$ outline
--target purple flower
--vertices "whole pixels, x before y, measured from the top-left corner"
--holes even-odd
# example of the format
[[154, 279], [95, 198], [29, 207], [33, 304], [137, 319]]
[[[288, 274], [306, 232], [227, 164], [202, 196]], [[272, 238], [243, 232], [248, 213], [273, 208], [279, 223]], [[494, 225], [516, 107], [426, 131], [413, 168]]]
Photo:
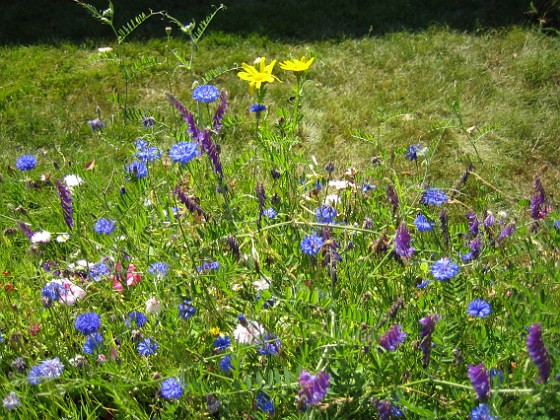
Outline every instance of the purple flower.
[[81, 334], [85, 335], [89, 335], [98, 331], [101, 325], [100, 320], [101, 322], [100, 316], [94, 312], [87, 312], [77, 316], [75, 322], [75, 327]]
[[469, 315], [480, 318], [484, 318], [490, 315], [492, 311], [491, 306], [488, 302], [480, 299], [475, 299], [469, 303], [467, 311]]
[[299, 380], [300, 390], [298, 393], [298, 401], [303, 405], [304, 410], [310, 405], [318, 405], [325, 397], [329, 387], [330, 375], [322, 371], [318, 372], [317, 374], [313, 375], [303, 369], [298, 379]]
[[257, 348], [257, 353], [264, 356], [273, 355], [278, 355], [280, 351], [281, 345], [281, 340], [279, 340], [275, 334], [266, 333], [263, 338], [263, 342], [259, 348]]
[[423, 363], [424, 367], [428, 366], [430, 360], [432, 345], [432, 335], [435, 329], [436, 324], [440, 320], [440, 316], [435, 314], [431, 314], [428, 316], [420, 319], [419, 323], [423, 326], [422, 330], [420, 334], [420, 346], [423, 356]]
[[421, 283], [417, 283], [416, 287], [419, 289], [424, 289], [430, 284], [430, 280], [426, 279], [423, 280], [419, 282]]
[[96, 280], [94, 281], [99, 281], [103, 276], [107, 276], [111, 274], [111, 271], [109, 267], [106, 263], [102, 262], [95, 264], [94, 266], [90, 268], [89, 273], [92, 279]]
[[187, 196], [178, 185], [175, 189], [175, 193], [179, 199], [187, 208], [191, 213], [196, 213], [200, 216], [207, 216], [204, 211], [196, 201], [198, 199], [194, 196]]
[[275, 209], [271, 207], [266, 209], [264, 209], [261, 214], [269, 219], [272, 219], [276, 217], [277, 213]]
[[221, 264], [217, 261], [211, 261], [209, 262], [203, 262], [202, 266], [197, 266], [196, 269], [199, 274], [204, 272], [215, 271], [219, 270]]
[[536, 219], [541, 219], [545, 217], [547, 213], [546, 207], [544, 209], [546, 197], [544, 189], [539, 177], [535, 177], [534, 184], [535, 194], [531, 197], [530, 204], [530, 214], [531, 218]]
[[261, 104], [255, 103], [250, 106], [249, 111], [254, 113], [258, 116], [256, 117], [260, 116], [260, 113], [265, 111], [266, 110], [266, 106]]
[[144, 313], [137, 311], [131, 311], [128, 315], [125, 321], [125, 325], [130, 328], [141, 328], [148, 322], [148, 318], [147, 317]]
[[433, 227], [433, 226], [427, 219], [424, 215], [420, 214], [414, 219], [414, 224], [416, 228], [419, 232], [425, 232], [432, 231]]
[[220, 93], [219, 89], [212, 85], [200, 85], [195, 88], [193, 92], [192, 96], [196, 101], [206, 103], [210, 103], [215, 102], [218, 97]]
[[115, 229], [116, 227], [115, 219], [101, 218], [95, 222], [94, 231], [98, 234], [108, 235], [112, 233]]
[[430, 269], [431, 272], [435, 279], [439, 281], [445, 281], [450, 279], [456, 276], [459, 272], [459, 268], [457, 264], [448, 258], [446, 257], [435, 262]]
[[422, 203], [429, 205], [441, 206], [448, 201], [448, 198], [444, 191], [437, 189], [427, 189], [424, 193], [422, 199]]
[[168, 378], [163, 380], [161, 384], [161, 390], [160, 390], [162, 397], [167, 400], [171, 400], [178, 399], [182, 396], [184, 391], [182, 385], [177, 379], [173, 378]]
[[37, 162], [37, 160], [34, 155], [23, 155], [16, 160], [16, 167], [21, 171], [28, 171], [32, 169], [36, 166]]
[[391, 203], [393, 207], [393, 215], [395, 215], [398, 209], [399, 205], [399, 199], [393, 187], [394, 186], [389, 185], [386, 190], [388, 198]]
[[397, 325], [389, 328], [383, 336], [379, 340], [379, 345], [387, 351], [395, 351], [399, 345], [403, 343], [407, 336], [407, 335], [402, 329], [401, 325]]
[[196, 143], [186, 142], [175, 143], [170, 149], [169, 152], [169, 157], [176, 163], [181, 163], [183, 166], [189, 162], [199, 155], [198, 145]]
[[144, 115], [142, 118], [142, 123], [143, 127], [147, 129], [147, 128], [152, 127], [155, 125], [155, 120], [152, 116]]
[[211, 137], [211, 131], [207, 128], [200, 137], [200, 141], [202, 149], [208, 156], [210, 160], [214, 170], [214, 172], [218, 174], [222, 177], [223, 175], [223, 171], [221, 161], [219, 155], [218, 149], [215, 143]]
[[402, 417], [405, 415], [400, 408], [390, 402], [389, 400], [385, 399], [386, 400], [377, 401], [376, 406], [378, 411], [378, 415], [380, 420], [388, 420], [392, 417]]
[[29, 225], [29, 224], [23, 222], [19, 222], [19, 224], [18, 224], [21, 231], [27, 236], [30, 241], [34, 235], [36, 232], [31, 229]]
[[229, 108], [226, 94], [223, 90], [220, 95], [220, 103], [217, 109], [213, 118], [213, 127], [215, 132], [218, 133], [220, 132], [223, 125], [222, 121], [225, 114], [225, 111]]
[[155, 276], [164, 277], [168, 274], [169, 269], [169, 265], [163, 262], [155, 262], [149, 267], [148, 272]]
[[494, 420], [494, 418], [490, 413], [490, 409], [487, 404], [483, 404], [481, 403], [471, 411], [470, 415], [470, 419], [473, 420]]
[[539, 382], [543, 382], [546, 383], [550, 375], [551, 363], [548, 355], [548, 351], [543, 341], [542, 336], [541, 323], [537, 323], [529, 326], [526, 342], [528, 354], [538, 368], [540, 378]]
[[408, 258], [412, 256], [414, 252], [415, 248], [410, 246], [411, 238], [406, 224], [403, 220], [399, 225], [395, 239], [395, 252], [400, 256], [404, 258]]
[[274, 404], [269, 395], [260, 390], [256, 397], [256, 404], [257, 408], [258, 408], [266, 414], [274, 414]]
[[313, 256], [317, 255], [321, 248], [325, 244], [323, 238], [315, 234], [311, 234], [303, 238], [303, 239], [300, 243], [300, 245], [302, 252], [308, 255]]
[[63, 213], [63, 217], [70, 230], [74, 227], [73, 212], [73, 201], [71, 197], [71, 192], [61, 180], [57, 180], [55, 185], [57, 189], [58, 195], [60, 200]]
[[31, 385], [37, 385], [45, 379], [60, 377], [64, 369], [64, 365], [59, 358], [54, 358], [52, 359], [48, 359], [40, 362], [40, 364], [32, 367], [29, 372], [27, 377], [28, 381]]
[[475, 237], [478, 235], [479, 231], [479, 222], [477, 217], [473, 210], [469, 210], [469, 211], [466, 216], [469, 221], [468, 229], [472, 236]]
[[489, 211], [485, 211], [485, 215], [483, 223], [486, 230], [490, 229], [491, 225], [492, 227], [496, 221], [496, 220], [493, 214]]
[[515, 231], [515, 223], [510, 223], [503, 228], [498, 237], [497, 240], [498, 243], [509, 237], [513, 235]]
[[417, 144], [413, 145], [410, 145], [405, 154], [405, 158], [409, 159], [412, 163], [412, 161], [416, 161], [418, 157], [418, 154], [421, 154], [424, 150], [424, 149], [421, 144]]
[[98, 118], [92, 120], [88, 120], [87, 122], [90, 126], [92, 130], [92, 131], [96, 131], [104, 127], [104, 125], [102, 121]]
[[146, 338], [139, 343], [138, 342], [137, 349], [138, 353], [144, 356], [148, 356], [152, 355], [156, 353], [159, 346], [157, 342], [153, 341], [149, 338]]
[[489, 378], [486, 371], [485, 364], [483, 362], [476, 366], [472, 365], [468, 365], [467, 373], [474, 390], [479, 400], [484, 400], [489, 392], [490, 388]]
[[337, 215], [337, 210], [331, 206], [329, 205], [325, 205], [318, 207], [315, 211], [316, 219], [317, 223], [323, 223], [328, 224], [333, 222]]
[[184, 320], [186, 320], [194, 316], [196, 312], [196, 308], [192, 305], [192, 302], [188, 300], [184, 300], [183, 302], [178, 305], [179, 312], [179, 316]]
[[87, 354], [93, 355], [99, 352], [103, 345], [104, 339], [102, 335], [96, 332], [91, 334], [87, 336], [85, 341], [83, 345], [83, 352]]
[[469, 242], [469, 246], [471, 257], [471, 259], [476, 259], [479, 257], [481, 248], [482, 246], [480, 237], [478, 237]]
[[13, 391], [12, 391], [2, 400], [3, 406], [4, 408], [9, 411], [13, 410], [20, 406], [20, 400], [17, 394]]

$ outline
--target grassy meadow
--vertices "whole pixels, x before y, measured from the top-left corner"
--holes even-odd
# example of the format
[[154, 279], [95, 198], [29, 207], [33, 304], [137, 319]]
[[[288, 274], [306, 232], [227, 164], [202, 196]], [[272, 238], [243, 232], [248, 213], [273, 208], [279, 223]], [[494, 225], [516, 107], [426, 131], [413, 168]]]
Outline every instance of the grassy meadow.
[[[0, 162], [0, 411], [3, 418], [169, 419], [174, 418], [559, 418], [559, 278], [560, 212], [554, 192], [559, 180], [560, 38], [514, 18], [476, 2], [479, 17], [434, 11], [431, 25], [424, 12], [403, 14], [403, 21], [389, 21], [395, 11], [384, 5], [373, 30], [352, 1], [338, 10], [342, 31], [312, 26], [306, 34], [297, 13], [282, 35], [282, 21], [268, 17], [266, 4], [247, 2], [262, 24], [244, 32], [227, 25], [249, 26], [248, 11], [232, 3], [212, 19], [180, 22], [167, 15], [155, 15], [133, 32], [126, 29], [111, 39], [112, 11], [92, 17], [75, 3], [84, 34], [72, 40], [77, 26], [65, 29], [64, 36], [35, 40], [27, 28], [0, 46], [0, 143], [4, 149]], [[88, 36], [91, 22], [100, 30], [100, 37]], [[6, 16], [18, 16], [22, 9], [6, 8]], [[213, 12], [196, 1], [197, 13]]]

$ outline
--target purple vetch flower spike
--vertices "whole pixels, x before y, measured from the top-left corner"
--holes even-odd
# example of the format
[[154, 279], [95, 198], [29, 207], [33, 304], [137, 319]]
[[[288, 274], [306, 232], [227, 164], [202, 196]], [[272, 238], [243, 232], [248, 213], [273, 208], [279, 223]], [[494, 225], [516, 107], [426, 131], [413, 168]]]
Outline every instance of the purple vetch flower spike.
[[264, 209], [266, 200], [266, 194], [263, 183], [260, 182], [256, 184], [256, 188], [255, 190], [259, 205], [260, 212]]
[[222, 166], [217, 148], [214, 142], [211, 138], [210, 130], [206, 129], [200, 137], [200, 141], [202, 148], [206, 153], [210, 159], [215, 173], [216, 173], [223, 177], [223, 173]]
[[203, 150], [204, 152], [204, 146], [202, 142], [202, 138], [203, 134], [196, 123], [193, 113], [189, 112], [186, 117], [185, 120], [187, 122], [188, 126], [187, 131], [188, 133], [191, 137]]
[[422, 352], [423, 356], [422, 361], [425, 368], [429, 365], [432, 347], [432, 335], [435, 329], [436, 324], [440, 320], [440, 316], [435, 314], [431, 314], [428, 316], [420, 319], [419, 323], [423, 326], [422, 330], [420, 334], [420, 348]]
[[498, 243], [511, 236], [514, 234], [516, 227], [515, 228], [515, 223], [510, 223], [503, 228], [498, 237], [497, 240]]
[[393, 208], [393, 215], [395, 215], [398, 209], [399, 205], [399, 200], [397, 195], [394, 190], [393, 186], [389, 185], [386, 190], [389, 199], [392, 204]]
[[179, 112], [183, 117], [183, 118], [188, 124], [187, 117], [190, 113], [182, 103], [170, 93], [167, 93], [167, 97], [168, 99], [171, 103]]
[[468, 365], [467, 373], [474, 390], [479, 400], [485, 400], [490, 390], [490, 384], [488, 375], [486, 369], [485, 365], [483, 362], [476, 366], [472, 365]]
[[218, 133], [220, 132], [224, 124], [222, 123], [225, 112], [229, 107], [225, 91], [222, 91], [220, 95], [220, 103], [213, 118], [213, 127], [215, 132]]
[[407, 335], [402, 329], [401, 325], [397, 325], [389, 328], [383, 336], [379, 340], [379, 345], [387, 351], [395, 351], [399, 345], [403, 343], [407, 336]]
[[318, 405], [325, 397], [329, 387], [330, 375], [322, 371], [318, 372], [315, 376], [304, 370], [303, 370], [299, 376], [298, 381], [299, 379], [300, 390], [297, 399], [304, 409], [311, 405]]
[[28, 224], [24, 222], [19, 222], [19, 227], [22, 232], [27, 236], [30, 241], [31, 239], [36, 232], [32, 230]]
[[378, 401], [376, 405], [378, 411], [378, 415], [380, 420], [390, 420], [390, 419], [393, 414], [393, 406], [389, 400], [385, 399], [385, 400]]
[[478, 235], [479, 231], [479, 222], [477, 217], [473, 210], [469, 210], [466, 216], [469, 221], [468, 229], [472, 237], [476, 237]]
[[412, 256], [414, 252], [415, 248], [410, 246], [411, 238], [406, 224], [403, 220], [399, 225], [395, 239], [395, 243], [394, 248], [396, 253], [400, 256], [406, 259]]
[[70, 191], [61, 180], [57, 180], [55, 185], [57, 189], [58, 195], [60, 200], [63, 213], [63, 217], [67, 225], [72, 230], [74, 226], [73, 213], [73, 202]]
[[542, 336], [541, 323], [532, 324], [528, 329], [528, 333], [526, 341], [527, 349], [528, 353], [532, 360], [538, 368], [540, 377], [539, 382], [546, 383], [550, 375], [551, 363], [548, 355], [548, 351], [543, 341]]
[[479, 257], [482, 245], [481, 246], [481, 241], [480, 237], [476, 237], [476, 238], [471, 241], [470, 240], [469, 247], [471, 256], [471, 260], [477, 259]]
[[189, 197], [183, 192], [178, 185], [175, 189], [175, 193], [178, 197], [180, 201], [184, 204], [191, 213], [196, 213], [200, 216], [209, 217], [200, 206], [193, 199]]
[[535, 177], [533, 185], [535, 190], [535, 194], [531, 197], [530, 204], [530, 214], [531, 218], [536, 219], [542, 219], [546, 216], [547, 212], [545, 205], [546, 197], [544, 189], [539, 177]]

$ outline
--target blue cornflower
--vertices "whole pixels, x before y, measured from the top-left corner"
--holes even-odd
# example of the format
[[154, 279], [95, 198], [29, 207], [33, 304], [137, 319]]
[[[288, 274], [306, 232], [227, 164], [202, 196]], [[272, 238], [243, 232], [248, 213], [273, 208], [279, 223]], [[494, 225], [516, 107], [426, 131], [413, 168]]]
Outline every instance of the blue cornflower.
[[249, 109], [250, 111], [251, 112], [255, 113], [258, 115], [266, 110], [266, 106], [262, 104], [254, 103], [256, 104], [252, 104]]
[[337, 210], [334, 208], [328, 205], [324, 205], [319, 207], [315, 210], [316, 219], [318, 223], [332, 223], [336, 217], [337, 215]]
[[40, 362], [40, 364], [32, 367], [29, 372], [27, 377], [28, 381], [31, 385], [38, 385], [42, 380], [52, 378], [61, 377], [64, 366], [58, 357], [52, 359], [48, 359]]
[[179, 312], [179, 316], [184, 320], [186, 320], [194, 316], [196, 312], [196, 308], [192, 305], [192, 302], [188, 300], [184, 300], [183, 302], [178, 305]]
[[136, 147], [137, 151], [136, 155], [138, 159], [144, 162], [151, 162], [156, 160], [161, 157], [161, 152], [158, 148], [154, 146], [150, 146], [149, 143], [142, 139], [138, 139], [136, 142]]
[[102, 262], [100, 262], [91, 267], [89, 271], [90, 276], [96, 281], [100, 281], [103, 276], [108, 276], [111, 274], [111, 270], [107, 264]]
[[99, 352], [103, 345], [104, 340], [103, 336], [99, 333], [94, 333], [89, 335], [88, 335], [83, 346], [83, 352], [87, 354], [93, 355]]
[[473, 420], [494, 420], [494, 418], [490, 413], [490, 409], [488, 405], [486, 404], [480, 404], [471, 411], [470, 415], [470, 419]]
[[433, 225], [427, 220], [426, 216], [420, 214], [415, 218], [414, 222], [413, 222], [416, 228], [419, 232], [425, 232], [432, 231], [433, 229]]
[[57, 301], [60, 297], [62, 289], [64, 289], [63, 286], [57, 283], [52, 282], [47, 284], [43, 287], [41, 294], [45, 297], [53, 301]]
[[414, 145], [410, 145], [406, 152], [405, 153], [405, 158], [409, 159], [412, 163], [412, 161], [416, 161], [418, 159], [418, 155], [421, 155], [425, 153], [426, 149], [425, 147], [424, 147], [420, 144], [416, 144]]
[[178, 399], [182, 396], [184, 391], [182, 386], [180, 382], [176, 379], [172, 378], [168, 378], [163, 380], [161, 384], [161, 394], [164, 399], [171, 400]]
[[114, 219], [102, 218], [101, 218], [95, 222], [94, 231], [98, 234], [110, 235], [115, 229], [116, 227], [116, 223]]
[[204, 262], [201, 266], [197, 266], [196, 269], [199, 274], [203, 272], [210, 271], [215, 271], [219, 270], [221, 264], [217, 261], [212, 261], [214, 262]]
[[217, 100], [219, 96], [220, 92], [218, 88], [212, 85], [200, 85], [195, 88], [192, 95], [193, 99], [199, 102], [207, 103], [211, 103]]
[[496, 368], [492, 368], [488, 370], [488, 374], [491, 381], [492, 386], [498, 385], [502, 383], [504, 378], [503, 377], [503, 372], [500, 370]]
[[102, 121], [98, 118], [92, 120], [88, 120], [88, 123], [94, 132], [104, 127], [104, 125]]
[[554, 229], [559, 230], [560, 230], [560, 220], [556, 220], [553, 224]]
[[98, 331], [100, 327], [100, 322], [101, 320], [99, 315], [94, 312], [87, 312], [77, 316], [75, 322], [75, 327], [81, 334], [85, 335], [89, 335]]
[[125, 321], [125, 325], [132, 328], [134, 327], [137, 328], [141, 328], [146, 324], [148, 320], [147, 316], [143, 313], [138, 311], [131, 311], [128, 315], [126, 320]]
[[364, 193], [364, 194], [368, 192], [376, 189], [377, 187], [375, 184], [365, 183], [362, 186], [362, 193]]
[[430, 280], [426, 279], [425, 279], [418, 283], [417, 283], [416, 287], [419, 289], [424, 289], [430, 284]]
[[271, 207], [262, 211], [262, 215], [268, 218], [268, 219], [272, 219], [276, 217], [277, 213], [275, 209]]
[[149, 356], [155, 354], [159, 346], [158, 343], [154, 341], [152, 342], [150, 338], [146, 338], [140, 342], [137, 347], [138, 353], [144, 356]]
[[435, 279], [439, 281], [443, 281], [448, 280], [452, 278], [458, 274], [459, 268], [457, 264], [448, 258], [446, 257], [437, 261], [431, 266], [430, 270]]
[[135, 161], [126, 167], [126, 172], [131, 174], [138, 179], [140, 179], [144, 178], [148, 175], [148, 171], [147, 167], [145, 163], [141, 161]]
[[16, 161], [16, 167], [21, 171], [28, 171], [32, 169], [36, 166], [37, 162], [37, 160], [34, 155], [26, 155], [19, 157]]
[[163, 277], [167, 275], [169, 270], [169, 266], [167, 263], [161, 262], [155, 262], [150, 266], [148, 270], [152, 275], [159, 276]]
[[490, 315], [492, 311], [491, 306], [488, 302], [480, 299], [475, 299], [469, 303], [467, 311], [469, 315], [480, 318], [484, 318]]
[[281, 340], [278, 339], [276, 335], [268, 333], [267, 332], [263, 338], [264, 341], [261, 346], [257, 350], [257, 354], [266, 356], [270, 355], [278, 355], [280, 351], [281, 344]]
[[170, 149], [169, 152], [169, 157], [176, 163], [186, 164], [199, 155], [199, 149], [197, 143], [187, 142], [182, 142], [174, 144]]
[[18, 395], [13, 391], [12, 391], [2, 400], [3, 406], [4, 408], [9, 411], [13, 410], [20, 406], [20, 401]]
[[3, 336], [0, 330], [0, 342], [1, 344], [4, 340]]
[[28, 373], [27, 378], [30, 385], [38, 385], [43, 378], [44, 377], [43, 372], [40, 366], [38, 365], [37, 365], [32, 367]]
[[142, 123], [143, 127], [147, 129], [147, 128], [152, 127], [155, 125], [155, 120], [152, 116], [144, 115], [142, 118]]
[[437, 189], [427, 189], [424, 194], [421, 201], [425, 204], [431, 205], [440, 206], [447, 202], [448, 198], [444, 191]]
[[300, 243], [301, 250], [306, 254], [312, 256], [317, 255], [321, 248], [325, 244], [323, 238], [315, 234], [311, 234], [303, 238], [303, 239]]
[[226, 355], [220, 360], [219, 365], [221, 370], [226, 373], [234, 369], [232, 362], [231, 361], [231, 355]]
[[229, 336], [220, 336], [215, 339], [214, 344], [214, 348], [219, 351], [222, 351], [228, 348], [231, 344], [231, 340]]
[[266, 414], [274, 414], [274, 405], [269, 395], [260, 390], [256, 397], [256, 404], [257, 408], [258, 408]]

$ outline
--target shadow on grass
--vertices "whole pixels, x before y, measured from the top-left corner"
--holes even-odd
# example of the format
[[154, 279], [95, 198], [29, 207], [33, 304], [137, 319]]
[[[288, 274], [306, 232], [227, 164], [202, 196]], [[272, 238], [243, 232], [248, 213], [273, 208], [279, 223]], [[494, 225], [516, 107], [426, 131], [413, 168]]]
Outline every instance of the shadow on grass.
[[[361, 37], [369, 34], [378, 35], [395, 31], [419, 31], [433, 25], [447, 26], [453, 29], [469, 31], [528, 23], [529, 0], [510, 0], [506, 2], [494, 0], [344, 0], [223, 0], [227, 10], [218, 14], [209, 29], [238, 35], [253, 34], [263, 35], [273, 40], [308, 41], [346, 37]], [[3, 6], [3, 12], [0, 16], [0, 44], [25, 44], [50, 43], [66, 40], [82, 42], [87, 39], [111, 39], [112, 34], [109, 28], [92, 19], [82, 7], [70, 0], [32, 0], [25, 2], [13, 1]], [[120, 26], [142, 11], [155, 10], [165, 10], [185, 24], [189, 23], [193, 18], [198, 22], [211, 12], [213, 4], [220, 4], [209, 0], [114, 0], [116, 12], [115, 22]], [[164, 27], [169, 23], [157, 18], [143, 25], [132, 38], [165, 37]], [[92, 0], [88, 2], [99, 9], [107, 8], [108, 0]]]

